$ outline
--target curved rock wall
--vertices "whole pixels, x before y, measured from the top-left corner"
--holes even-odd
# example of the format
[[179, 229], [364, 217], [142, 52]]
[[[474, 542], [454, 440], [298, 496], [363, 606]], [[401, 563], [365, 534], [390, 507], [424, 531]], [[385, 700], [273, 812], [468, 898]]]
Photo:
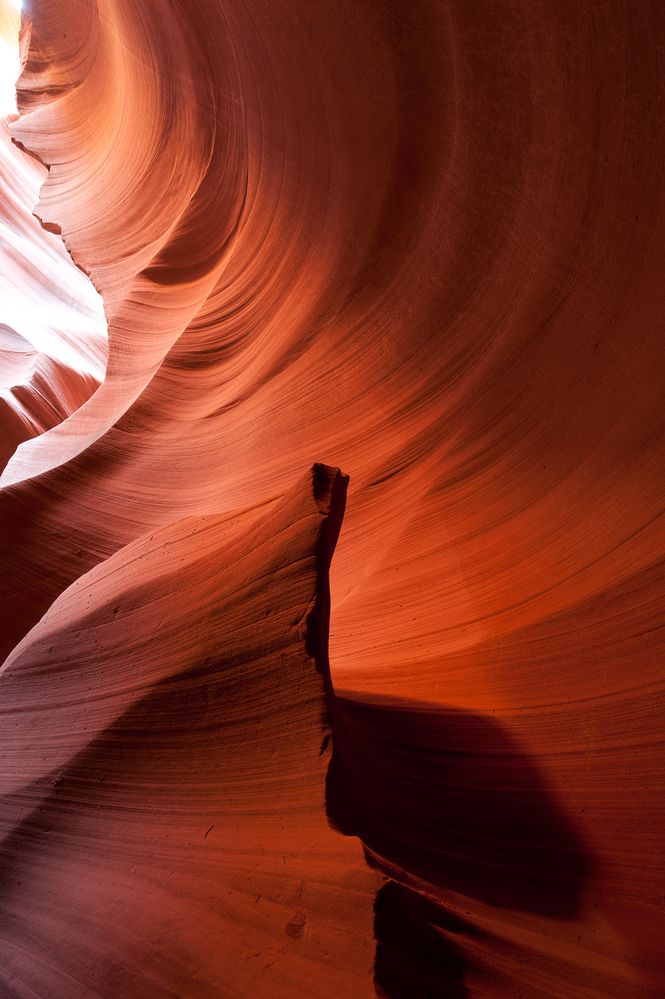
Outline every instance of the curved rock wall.
[[[35, 213], [54, 228], [103, 296], [109, 337], [105, 377], [94, 393], [16, 449], [0, 480], [6, 566], [1, 585], [7, 838], [2, 861], [14, 923], [4, 936], [8, 995], [109, 995], [360, 995], [374, 986], [390, 997], [656, 997], [662, 982], [663, 681], [665, 344], [662, 64], [665, 20], [660, 3], [430, 2], [287, 0], [34, 0], [23, 26], [32, 33], [12, 136], [50, 167]], [[283, 650], [285, 678], [302, 652], [289, 628], [327, 594], [326, 559], [308, 525], [302, 473], [315, 461], [350, 473], [347, 509], [331, 576], [330, 683], [314, 674], [283, 690], [271, 665]], [[287, 889], [255, 889], [267, 906], [254, 921], [246, 864], [271, 882], [279, 865], [266, 799], [299, 745], [305, 767], [304, 822], [282, 850], [296, 872]], [[240, 721], [221, 739], [209, 719], [235, 719], [244, 686], [283, 712], [268, 766]], [[245, 758], [252, 790], [242, 850], [232, 808], [210, 822]], [[330, 821], [366, 848], [321, 826], [324, 772], [318, 756], [323, 699], [332, 725], [333, 755], [325, 798]], [[241, 664], [237, 690], [223, 685], [224, 664]], [[313, 683], [320, 701], [300, 725]], [[214, 839], [221, 824], [229, 853]]]

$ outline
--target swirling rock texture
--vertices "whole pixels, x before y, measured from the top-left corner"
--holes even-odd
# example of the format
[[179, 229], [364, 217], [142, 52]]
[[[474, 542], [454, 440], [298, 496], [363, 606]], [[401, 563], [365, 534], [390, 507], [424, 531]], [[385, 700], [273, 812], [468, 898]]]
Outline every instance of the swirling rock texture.
[[0, 320], [0, 423], [3, 429], [0, 444], [0, 469], [4, 468], [18, 445], [60, 423], [80, 407], [103, 380], [106, 365], [107, 335], [102, 300], [87, 278], [74, 265], [59, 236], [59, 226], [39, 221], [32, 212], [47, 171], [35, 158], [22, 154], [10, 140], [10, 124], [16, 117], [14, 82], [21, 64], [17, 41], [19, 18], [17, 10], [3, 5], [0, 10], [0, 117], [0, 293], [2, 305]]
[[[3, 529], [1, 718], [0, 993], [8, 997], [206, 996], [589, 997], [663, 994], [663, 688], [665, 345], [665, 131], [662, 124], [665, 12], [660, 2], [453, 2], [373, 0], [34, 0], [23, 16], [19, 118], [10, 124], [16, 168], [1, 177], [21, 194], [2, 217], [35, 248], [40, 240], [84, 271], [102, 295], [107, 325], [52, 335], [90, 363], [42, 365], [27, 330], [2, 317], [2, 373], [12, 398], [53, 398], [49, 419], [36, 403], [2, 409], [6, 467], [0, 479]], [[15, 171], [44, 175], [37, 207]], [[39, 267], [28, 296], [55, 292]], [[25, 289], [27, 252], [11, 273]]]

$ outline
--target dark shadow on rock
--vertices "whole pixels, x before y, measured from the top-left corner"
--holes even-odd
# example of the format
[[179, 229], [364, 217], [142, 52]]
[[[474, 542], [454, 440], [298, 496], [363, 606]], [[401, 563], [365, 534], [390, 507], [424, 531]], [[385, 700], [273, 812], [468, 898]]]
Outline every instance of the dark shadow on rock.
[[420, 894], [394, 882], [389, 882], [377, 892], [375, 907], [375, 935], [376, 939], [375, 980], [378, 995], [391, 999], [466, 999], [468, 993], [464, 985], [465, 963], [459, 950], [443, 930], [451, 930], [451, 922], [443, 908]]
[[[524, 752], [510, 732], [494, 718], [464, 710], [384, 698], [372, 704], [338, 697], [331, 708], [335, 744], [327, 781], [327, 809], [330, 820], [342, 833], [359, 837], [367, 847], [369, 860], [389, 875], [426, 882], [433, 897], [444, 902], [448, 891], [488, 904], [560, 919], [571, 919], [578, 909], [582, 887], [591, 859], [569, 817], [564, 813], [534, 759]], [[388, 885], [378, 894], [376, 913], [376, 980], [379, 991], [393, 999], [439, 997], [453, 999], [464, 996], [462, 961], [449, 935], [445, 908], [403, 886]]]

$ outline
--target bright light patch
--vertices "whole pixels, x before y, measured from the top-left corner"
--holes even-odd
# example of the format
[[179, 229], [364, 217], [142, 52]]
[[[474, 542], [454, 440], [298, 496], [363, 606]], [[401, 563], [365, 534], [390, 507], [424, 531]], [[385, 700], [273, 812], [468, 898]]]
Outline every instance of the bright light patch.
[[0, 37], [0, 116], [7, 116], [17, 113], [16, 100], [16, 81], [21, 69], [19, 52], [16, 45], [12, 45], [4, 38]]
[[30, 234], [17, 233], [13, 226], [0, 222], [0, 321], [37, 353], [42, 353], [82, 374], [88, 374], [101, 382], [105, 373], [107, 333], [102, 301], [89, 279], [74, 266], [58, 236], [43, 232], [35, 221]]
[[0, 117], [17, 114], [16, 99], [16, 82], [21, 71], [21, 64], [19, 50], [19, 40], [20, 18], [17, 12], [22, 8], [22, 0], [0, 0]]
[[45, 354], [78, 372], [92, 375], [98, 382], [103, 379], [106, 361], [107, 332], [102, 301], [89, 279], [73, 264], [60, 237], [43, 230], [31, 213], [47, 171], [39, 164], [25, 155], [11, 143], [7, 122], [0, 122], [0, 289], [0, 326], [6, 327], [38, 353]]
[[82, 374], [91, 375], [97, 382], [104, 378], [107, 352], [107, 330], [101, 298], [90, 281], [72, 262], [60, 237], [42, 229], [33, 214], [47, 170], [12, 144], [10, 122], [17, 117], [16, 83], [21, 71], [19, 39], [21, 0], [0, 0], [0, 395], [16, 377], [19, 384], [28, 378], [41, 353]]

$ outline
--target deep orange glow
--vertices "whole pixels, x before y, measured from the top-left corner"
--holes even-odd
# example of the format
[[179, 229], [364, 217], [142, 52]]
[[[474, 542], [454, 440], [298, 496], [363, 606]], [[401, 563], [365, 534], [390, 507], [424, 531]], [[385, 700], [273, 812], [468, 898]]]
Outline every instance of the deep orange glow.
[[341, 997], [646, 999], [662, 993], [663, 806], [665, 470], [665, 139], [661, 106], [665, 10], [660, 2], [301, 0], [33, 0], [22, 16], [18, 119], [7, 123], [1, 175], [6, 275], [38, 312], [17, 308], [0, 335], [3, 435], [0, 720], [3, 843], [0, 852], [0, 994], [4, 997]]

